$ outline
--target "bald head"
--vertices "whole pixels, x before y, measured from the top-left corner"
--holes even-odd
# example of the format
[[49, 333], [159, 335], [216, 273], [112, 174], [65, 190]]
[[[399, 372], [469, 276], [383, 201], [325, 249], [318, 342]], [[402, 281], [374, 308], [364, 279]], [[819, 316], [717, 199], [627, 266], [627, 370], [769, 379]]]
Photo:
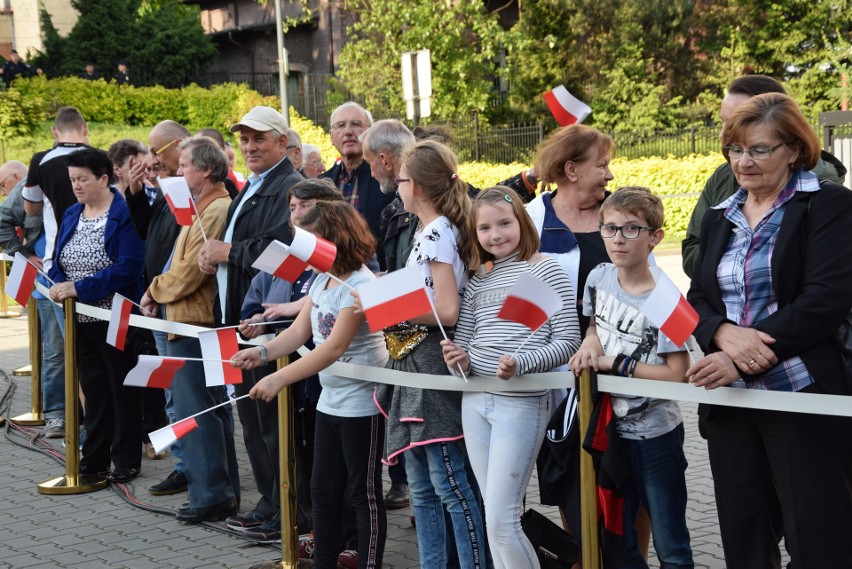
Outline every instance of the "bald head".
[[186, 138], [190, 137], [191, 133], [181, 124], [171, 120], [167, 120], [161, 122], [154, 126], [149, 134], [149, 144], [151, 153], [154, 155], [162, 168], [162, 175], [167, 176], [176, 176], [179, 165], [179, 160], [180, 154], [178, 148], [180, 142]]
[[27, 166], [21, 162], [16, 160], [11, 160], [0, 166], [0, 190], [7, 196], [19, 181], [26, 178], [28, 170]]

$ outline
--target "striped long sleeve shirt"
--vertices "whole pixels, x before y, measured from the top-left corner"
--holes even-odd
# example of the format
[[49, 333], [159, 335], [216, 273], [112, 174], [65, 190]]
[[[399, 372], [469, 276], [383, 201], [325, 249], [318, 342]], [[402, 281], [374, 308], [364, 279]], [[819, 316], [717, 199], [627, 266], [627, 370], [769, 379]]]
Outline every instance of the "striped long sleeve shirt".
[[542, 326], [523, 347], [520, 353], [515, 357], [518, 364], [517, 375], [549, 371], [564, 365], [580, 346], [581, 336], [574, 301], [575, 296], [568, 276], [556, 261], [548, 257], [533, 264], [510, 257], [495, 262], [491, 272], [474, 274], [467, 287], [462, 300], [455, 335], [454, 342], [467, 352], [470, 359], [472, 375], [495, 376], [499, 359], [503, 355], [511, 355], [530, 334], [530, 329], [521, 324], [500, 319], [497, 315], [510, 290], [522, 273], [529, 273], [547, 283], [564, 299], [563, 308]]

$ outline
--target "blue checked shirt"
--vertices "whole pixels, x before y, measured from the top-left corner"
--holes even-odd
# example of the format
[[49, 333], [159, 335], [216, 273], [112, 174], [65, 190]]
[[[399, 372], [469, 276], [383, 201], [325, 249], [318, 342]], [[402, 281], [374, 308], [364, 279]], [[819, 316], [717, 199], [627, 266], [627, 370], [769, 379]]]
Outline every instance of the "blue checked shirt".
[[[778, 310], [771, 274], [771, 258], [787, 203], [797, 191], [806, 192], [819, 191], [817, 176], [809, 171], [794, 175], [752, 231], [740, 207], [747, 199], [747, 191], [741, 188], [732, 196], [713, 208], [724, 209], [724, 215], [734, 226], [728, 246], [721, 259], [717, 272], [723, 301], [727, 310], [727, 318], [742, 327], [752, 327]], [[733, 383], [733, 387], [783, 391], [798, 391], [815, 382], [800, 358], [796, 356], [780, 362], [767, 372], [757, 375], [755, 380], [747, 383], [741, 379]]]

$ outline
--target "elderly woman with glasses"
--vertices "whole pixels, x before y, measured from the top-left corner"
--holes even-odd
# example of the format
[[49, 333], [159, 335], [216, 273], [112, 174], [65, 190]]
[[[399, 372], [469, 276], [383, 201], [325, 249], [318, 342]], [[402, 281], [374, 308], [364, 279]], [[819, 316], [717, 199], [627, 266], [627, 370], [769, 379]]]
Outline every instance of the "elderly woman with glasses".
[[[754, 97], [736, 108], [723, 133], [723, 149], [740, 187], [733, 196], [708, 211], [702, 223], [699, 260], [688, 297], [701, 317], [694, 335], [706, 355], [686, 372], [692, 384], [710, 389], [725, 387], [852, 396], [852, 387], [842, 350], [831, 339], [852, 308], [852, 225], [852, 193], [836, 183], [820, 182], [811, 171], [820, 156], [820, 142], [795, 102], [784, 94], [770, 93]], [[705, 425], [726, 563], [730, 569], [780, 568], [779, 540], [784, 536], [792, 567], [852, 567], [852, 419], [822, 415], [704, 405], [700, 409]]]

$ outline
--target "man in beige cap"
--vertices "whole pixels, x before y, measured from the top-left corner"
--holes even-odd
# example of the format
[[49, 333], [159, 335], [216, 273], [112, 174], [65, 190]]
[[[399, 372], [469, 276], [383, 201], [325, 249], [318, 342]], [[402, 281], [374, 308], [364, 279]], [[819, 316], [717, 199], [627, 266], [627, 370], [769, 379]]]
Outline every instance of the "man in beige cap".
[[[288, 193], [291, 186], [304, 178], [294, 170], [287, 156], [287, 121], [277, 110], [265, 106], [256, 106], [229, 130], [239, 134], [240, 149], [251, 173], [246, 186], [229, 206], [225, 230], [220, 240], [210, 239], [199, 253], [198, 261], [201, 271], [216, 275], [217, 296], [213, 311], [219, 326], [240, 324], [242, 304], [256, 270], [251, 265], [274, 239], [288, 244], [292, 241], [292, 231], [290, 227]], [[245, 398], [238, 401], [237, 406], [247, 452], [261, 498], [253, 510], [227, 519], [229, 527], [241, 531], [263, 528], [271, 536], [277, 527], [280, 533], [277, 404]], [[235, 386], [236, 395], [240, 396], [248, 393], [258, 380], [275, 371], [275, 362], [243, 373], [243, 382]]]

